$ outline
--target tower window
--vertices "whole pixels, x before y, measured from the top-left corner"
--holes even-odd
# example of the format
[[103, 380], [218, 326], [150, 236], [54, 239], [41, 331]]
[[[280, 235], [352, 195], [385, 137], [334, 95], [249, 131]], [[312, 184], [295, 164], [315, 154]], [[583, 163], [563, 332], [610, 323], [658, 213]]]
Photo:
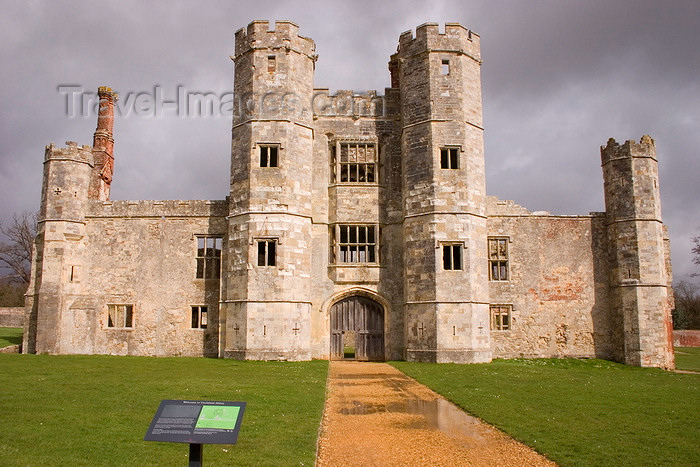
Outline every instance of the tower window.
[[459, 169], [459, 148], [456, 147], [440, 148], [440, 163], [442, 169]]
[[512, 306], [508, 305], [490, 305], [491, 323], [491, 330], [511, 330], [511, 316]]
[[377, 169], [378, 155], [377, 146], [373, 143], [339, 143], [332, 148], [333, 170], [333, 183], [375, 183], [377, 180]]
[[267, 69], [268, 73], [274, 73], [276, 70], [276, 58], [274, 55], [270, 55], [269, 57], [268, 55], [268, 64]]
[[377, 226], [373, 225], [336, 225], [333, 229], [333, 237], [334, 259], [336, 263], [373, 263], [377, 262]]
[[450, 69], [450, 64], [449, 60], [443, 59], [441, 63], [441, 75], [446, 76], [444, 75], [449, 75]]
[[509, 260], [508, 243], [508, 238], [488, 238], [489, 275], [489, 279], [493, 281], [505, 281], [509, 280], [508, 265]]
[[443, 247], [443, 270], [463, 270], [462, 259], [462, 244], [444, 244]]
[[208, 321], [208, 306], [191, 306], [191, 329], [206, 329]]
[[111, 304], [108, 307], [108, 322], [107, 326], [110, 328], [132, 328], [133, 324], [133, 305]]
[[260, 266], [276, 266], [276, 248], [277, 240], [271, 239], [261, 239], [257, 241], [257, 256], [258, 254], [257, 265]]
[[278, 167], [278, 159], [279, 145], [259, 145], [260, 167]]
[[197, 237], [196, 278], [201, 278], [208, 279], [213, 278], [217, 279], [220, 278], [221, 251], [222, 249], [222, 237], [201, 236]]

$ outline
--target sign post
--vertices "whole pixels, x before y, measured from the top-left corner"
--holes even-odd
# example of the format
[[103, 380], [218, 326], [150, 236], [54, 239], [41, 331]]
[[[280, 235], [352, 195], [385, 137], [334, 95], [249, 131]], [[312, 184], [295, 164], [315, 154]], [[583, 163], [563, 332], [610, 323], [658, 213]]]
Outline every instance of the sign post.
[[203, 445], [201, 444], [189, 444], [189, 467], [202, 467], [202, 463]]
[[162, 400], [144, 438], [145, 441], [158, 441], [184, 443], [190, 444], [189, 461], [189, 467], [202, 467], [203, 444], [236, 444], [246, 403], [242, 402], [216, 401]]

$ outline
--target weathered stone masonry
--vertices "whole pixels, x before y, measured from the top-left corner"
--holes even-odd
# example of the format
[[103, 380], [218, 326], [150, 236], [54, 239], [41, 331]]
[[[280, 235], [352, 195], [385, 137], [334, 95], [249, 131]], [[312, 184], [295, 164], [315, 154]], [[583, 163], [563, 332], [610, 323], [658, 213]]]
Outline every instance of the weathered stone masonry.
[[613, 139], [601, 149], [607, 211], [578, 216], [553, 216], [485, 195], [480, 36], [458, 24], [425, 24], [400, 36], [398, 48], [389, 61], [391, 88], [359, 94], [314, 87], [313, 78], [317, 57], [313, 40], [300, 36], [295, 23], [256, 21], [236, 32], [230, 190], [226, 199], [210, 201], [110, 201], [109, 194], [114, 162], [113, 112], [116, 96], [110, 88], [99, 88], [100, 108], [93, 146], [46, 147], [39, 228], [25, 318], [24, 352], [136, 355], [193, 355], [243, 359], [307, 360], [312, 358], [397, 359], [433, 362], [486, 362], [496, 357], [598, 357], [644, 366], [672, 367], [669, 245], [659, 203], [657, 159], [652, 138], [618, 144]]

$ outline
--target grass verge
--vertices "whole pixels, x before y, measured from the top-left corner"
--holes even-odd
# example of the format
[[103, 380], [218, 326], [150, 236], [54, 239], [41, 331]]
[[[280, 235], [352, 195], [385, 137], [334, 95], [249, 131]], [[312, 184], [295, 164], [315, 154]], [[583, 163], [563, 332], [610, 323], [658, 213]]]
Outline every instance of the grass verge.
[[667, 372], [661, 370], [627, 366], [600, 360], [497, 360], [491, 363], [469, 365], [392, 362], [395, 367], [441, 394], [467, 411], [502, 430], [563, 466], [618, 465], [636, 466], [679, 465], [700, 465], [698, 409], [700, 405], [700, 376]]
[[0, 348], [12, 345], [18, 345], [22, 343], [23, 328], [9, 327], [0, 327]]
[[0, 441], [0, 466], [123, 465], [187, 465], [188, 444], [145, 442], [143, 438], [160, 401], [164, 399], [221, 400], [246, 401], [247, 405], [237, 445], [208, 445], [204, 447], [203, 460], [210, 465], [314, 465], [316, 441], [325, 398], [327, 362], [244, 362], [220, 359], [86, 356], [61, 356], [0, 354], [0, 372], [3, 382], [0, 394], [0, 419], [2, 430]]
[[674, 347], [676, 367], [679, 370], [697, 371], [700, 372], [700, 347]]

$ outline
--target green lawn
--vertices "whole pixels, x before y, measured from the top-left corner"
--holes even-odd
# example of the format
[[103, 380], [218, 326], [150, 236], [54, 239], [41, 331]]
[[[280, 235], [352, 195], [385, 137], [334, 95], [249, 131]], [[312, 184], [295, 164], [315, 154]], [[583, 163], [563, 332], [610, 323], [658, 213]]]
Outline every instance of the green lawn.
[[675, 353], [676, 368], [680, 370], [700, 371], [700, 347], [677, 347], [674, 349]]
[[643, 466], [700, 465], [700, 375], [671, 373], [661, 370], [626, 366], [602, 360], [497, 360], [492, 363], [468, 365], [391, 362], [397, 368], [443, 395], [469, 412], [498, 427], [564, 466]]
[[23, 328], [7, 327], [0, 327], [0, 348], [12, 345], [18, 345], [22, 343]]
[[201, 358], [169, 358], [0, 354], [0, 374], [3, 380], [0, 395], [0, 466], [62, 466], [69, 465], [98, 466], [153, 465], [174, 466], [187, 464], [188, 445], [142, 441], [161, 399], [226, 400], [248, 402], [237, 445], [204, 445], [203, 461], [209, 465], [314, 465], [317, 438], [325, 397], [327, 362], [247, 362]]

